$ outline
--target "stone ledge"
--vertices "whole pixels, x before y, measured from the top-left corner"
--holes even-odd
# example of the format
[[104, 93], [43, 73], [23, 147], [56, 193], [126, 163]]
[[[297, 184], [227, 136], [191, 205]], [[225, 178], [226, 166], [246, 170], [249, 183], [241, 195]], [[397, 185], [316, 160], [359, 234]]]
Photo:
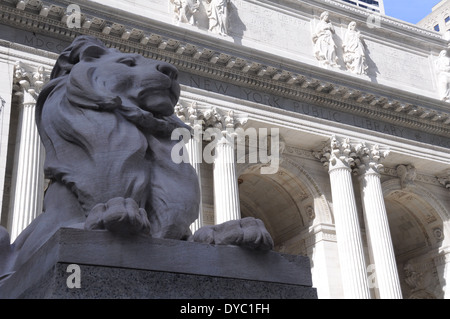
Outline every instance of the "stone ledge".
[[[259, 252], [233, 246], [218, 246], [173, 240], [166, 240], [143, 237], [129, 238], [120, 238], [106, 231], [89, 231], [73, 228], [60, 228], [23, 267], [4, 282], [0, 289], [0, 298], [236, 298], [317, 298], [316, 290], [312, 286], [309, 258], [301, 256], [284, 255], [274, 252]], [[66, 272], [68, 264], [79, 264], [81, 273], [81, 288], [69, 289], [65, 283], [71, 273]]]

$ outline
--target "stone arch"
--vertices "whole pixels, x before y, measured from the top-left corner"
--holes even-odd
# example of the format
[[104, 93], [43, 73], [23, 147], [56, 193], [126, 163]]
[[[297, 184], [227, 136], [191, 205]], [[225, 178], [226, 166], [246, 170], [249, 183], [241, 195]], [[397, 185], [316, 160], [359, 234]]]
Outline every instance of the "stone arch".
[[422, 296], [441, 298], [443, 294], [443, 287], [436, 275], [436, 269], [434, 260], [439, 254], [440, 249], [448, 244], [450, 236], [450, 228], [447, 222], [449, 218], [449, 212], [436, 197], [428, 189], [416, 184], [412, 184], [402, 189], [399, 179], [394, 178], [384, 182], [382, 186], [395, 254], [404, 298], [416, 298]]
[[[249, 163], [248, 159], [251, 154], [248, 154], [239, 160], [236, 169], [237, 176], [240, 180], [240, 190], [241, 212], [243, 216], [247, 215], [249, 211], [255, 211], [253, 217], [261, 218], [265, 223], [270, 233], [276, 237], [274, 239], [277, 243], [277, 235], [282, 231], [276, 229], [280, 224], [275, 225], [274, 218], [283, 218], [280, 214], [284, 213], [286, 217], [286, 223], [291, 229], [286, 228], [286, 235], [287, 237], [289, 232], [299, 234], [300, 230], [319, 224], [334, 224], [333, 216], [326, 197], [318, 184], [308, 172], [300, 165], [291, 159], [285, 156], [281, 156], [279, 168], [277, 174], [267, 175], [260, 175], [260, 169], [263, 165], [259, 163]], [[271, 205], [275, 205], [277, 200], [280, 205], [282, 212], [275, 209]], [[266, 191], [274, 192], [265, 198], [262, 194]], [[287, 219], [289, 215], [293, 218], [291, 220]], [[284, 237], [280, 240], [285, 240], [288, 238]], [[295, 216], [295, 211], [297, 211], [298, 216]], [[252, 194], [252, 192], [258, 192], [258, 194]], [[273, 198], [270, 202], [268, 198]], [[277, 196], [273, 196], [275, 192]]]
[[[443, 227], [442, 231], [447, 235], [446, 242], [450, 239], [450, 225], [445, 221], [450, 221], [450, 213], [442, 203], [427, 189], [419, 185], [415, 184], [410, 185], [406, 188], [402, 188], [398, 179], [391, 179], [382, 183], [383, 195], [387, 201], [404, 196], [404, 201], [410, 200], [414, 200], [423, 205], [419, 207], [428, 208], [428, 214], [418, 219], [431, 227], [439, 222]], [[410, 202], [408, 205], [418, 207], [420, 206]]]

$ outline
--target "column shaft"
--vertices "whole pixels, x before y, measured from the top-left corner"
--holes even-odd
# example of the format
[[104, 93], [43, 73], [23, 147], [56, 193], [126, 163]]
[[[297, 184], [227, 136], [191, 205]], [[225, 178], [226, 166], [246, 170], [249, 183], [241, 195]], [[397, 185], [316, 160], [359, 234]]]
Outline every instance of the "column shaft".
[[369, 242], [375, 265], [377, 285], [381, 299], [401, 299], [402, 295], [401, 290], [393, 246], [389, 228], [388, 220], [382, 191], [380, 177], [378, 173], [365, 173], [362, 176], [362, 198], [364, 211]]
[[43, 149], [35, 122], [35, 98], [25, 91], [24, 96], [24, 101], [20, 117], [20, 143], [17, 162], [17, 170], [12, 210], [12, 221], [10, 221], [11, 238], [12, 242], [20, 233], [24, 229], [42, 212], [43, 200], [44, 177], [43, 172]]
[[189, 160], [191, 164], [194, 168], [197, 174], [200, 188], [200, 201], [198, 218], [190, 227], [193, 234], [197, 230], [203, 226], [203, 218], [201, 188], [201, 167], [203, 151], [202, 148], [202, 140], [194, 136], [189, 141], [186, 146], [189, 156]]
[[214, 161], [214, 171], [213, 169], [214, 181], [215, 221], [216, 224], [220, 224], [227, 221], [239, 219], [241, 218], [240, 209], [238, 185], [235, 168], [234, 145], [228, 141], [224, 136], [218, 143], [215, 150], [216, 152], [216, 157]]
[[370, 294], [367, 277], [366, 265], [364, 257], [364, 253], [356, 203], [354, 194], [350, 169], [346, 167], [339, 167], [341, 168], [330, 169], [330, 176], [335, 222], [340, 264], [345, 298], [352, 299], [370, 299]]

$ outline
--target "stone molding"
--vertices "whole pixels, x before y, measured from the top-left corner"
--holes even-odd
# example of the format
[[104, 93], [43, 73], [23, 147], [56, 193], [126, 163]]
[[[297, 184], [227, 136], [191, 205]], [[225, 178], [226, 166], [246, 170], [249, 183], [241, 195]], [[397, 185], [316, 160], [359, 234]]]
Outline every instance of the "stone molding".
[[392, 123], [419, 128], [424, 131], [445, 136], [450, 135], [450, 113], [442, 101], [426, 98], [419, 103], [413, 101], [395, 100], [381, 94], [367, 92], [365, 88], [357, 89], [321, 80], [308, 73], [302, 74], [296, 70], [287, 70], [271, 65], [236, 56], [172, 38], [144, 30], [129, 28], [122, 24], [97, 17], [82, 16], [82, 25], [80, 29], [68, 29], [63, 22], [65, 15], [57, 5], [49, 5], [37, 0], [28, 2], [26, 6], [12, 7], [11, 1], [2, 0], [0, 4], [1, 22], [28, 30], [37, 30], [61, 39], [70, 40], [78, 34], [90, 34], [98, 37], [108, 45], [126, 51], [135, 52], [154, 59], [161, 59], [174, 64], [181, 70], [188, 70], [189, 72], [223, 80], [232, 81], [246, 87], [255, 87], [282, 96], [287, 96], [313, 103], [319, 103], [337, 109], [364, 115], [376, 116]]

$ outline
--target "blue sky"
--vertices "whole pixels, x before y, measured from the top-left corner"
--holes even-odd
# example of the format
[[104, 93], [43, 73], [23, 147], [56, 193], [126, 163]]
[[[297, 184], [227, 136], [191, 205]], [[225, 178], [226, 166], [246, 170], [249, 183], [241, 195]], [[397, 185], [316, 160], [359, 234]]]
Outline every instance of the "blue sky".
[[408, 22], [415, 24], [421, 20], [430, 13], [433, 6], [440, 2], [440, 0], [384, 0], [384, 3], [386, 15]]

